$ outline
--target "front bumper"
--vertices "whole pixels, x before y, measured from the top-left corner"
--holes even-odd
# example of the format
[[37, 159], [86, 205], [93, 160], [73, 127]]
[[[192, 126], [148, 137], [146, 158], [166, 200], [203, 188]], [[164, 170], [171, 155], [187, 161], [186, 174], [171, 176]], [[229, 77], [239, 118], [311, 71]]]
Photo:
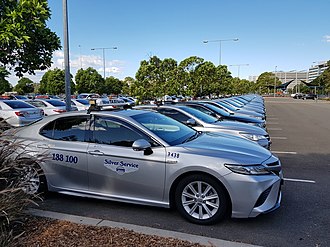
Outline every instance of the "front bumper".
[[267, 213], [276, 209], [280, 207], [281, 197], [281, 186], [283, 178], [282, 172], [278, 175], [273, 174], [271, 175], [260, 175], [256, 176], [248, 175], [243, 175], [235, 173], [231, 173], [225, 176], [226, 181], [228, 182], [227, 187], [231, 200], [232, 204], [232, 218], [242, 218], [255, 217], [260, 214]]

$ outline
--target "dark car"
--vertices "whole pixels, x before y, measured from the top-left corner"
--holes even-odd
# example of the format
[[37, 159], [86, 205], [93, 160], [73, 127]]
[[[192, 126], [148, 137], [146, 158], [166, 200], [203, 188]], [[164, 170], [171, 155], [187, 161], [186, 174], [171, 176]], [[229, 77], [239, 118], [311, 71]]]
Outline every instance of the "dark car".
[[317, 95], [312, 93], [309, 93], [302, 96], [303, 101], [304, 100], [309, 99], [313, 99], [313, 100], [317, 99]]

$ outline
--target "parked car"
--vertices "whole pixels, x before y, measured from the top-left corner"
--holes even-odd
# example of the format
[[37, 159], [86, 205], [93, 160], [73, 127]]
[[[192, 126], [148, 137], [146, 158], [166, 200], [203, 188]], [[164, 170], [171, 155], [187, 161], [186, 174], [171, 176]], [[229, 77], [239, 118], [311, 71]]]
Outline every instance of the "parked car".
[[309, 99], [313, 99], [313, 100], [317, 99], [318, 96], [317, 95], [312, 93], [307, 93], [309, 94], [304, 94], [302, 97], [303, 100]]
[[[30, 126], [14, 132], [14, 138], [29, 148], [24, 151], [24, 159], [39, 154], [50, 158], [37, 161], [32, 164], [26, 164], [25, 177], [30, 178], [28, 186], [24, 188], [27, 193], [36, 194], [46, 190], [72, 195], [162, 207], [175, 207], [182, 216], [193, 223], [202, 224], [210, 224], [218, 222], [228, 215], [234, 217], [252, 217], [275, 210], [280, 206], [281, 196], [282, 171], [280, 160], [267, 150], [252, 142], [237, 137], [221, 134], [199, 132], [166, 116], [152, 111], [130, 110], [94, 112], [73, 112], [50, 116]], [[5, 136], [11, 135], [9, 130]]]
[[244, 123], [229, 121], [222, 121], [215, 117], [209, 115], [200, 111], [184, 105], [162, 105], [158, 106], [152, 105], [147, 105], [143, 106], [138, 106], [134, 108], [139, 109], [149, 109], [157, 111], [180, 122], [192, 127], [198, 131], [209, 132], [224, 133], [240, 137], [254, 142], [268, 149], [270, 148], [271, 143], [269, 135], [263, 128], [258, 127], [254, 126]]
[[4, 120], [5, 121], [12, 126], [16, 127], [20, 127], [31, 123], [39, 120], [43, 118], [44, 114], [43, 110], [39, 109], [28, 103], [20, 100], [0, 100], [0, 119]]
[[233, 112], [233, 113], [228, 112], [228, 111], [219, 105], [214, 105], [208, 102], [201, 102], [196, 101], [192, 102], [187, 102], [183, 104], [193, 108], [201, 111], [205, 113], [216, 117], [223, 120], [232, 121], [236, 121], [245, 123], [249, 124], [263, 128], [266, 128], [266, 121], [261, 118], [253, 117], [246, 115], [238, 113]]
[[[35, 100], [28, 101], [28, 103], [36, 107], [43, 109], [45, 116], [46, 116], [63, 113], [66, 112], [66, 105], [63, 101], [55, 99], [33, 99]], [[77, 107], [73, 106], [71, 106], [71, 107], [73, 111], [77, 111], [78, 110]]]
[[291, 98], [298, 99], [302, 99], [304, 95], [305, 94], [300, 93], [296, 93], [291, 95], [293, 97]]
[[76, 109], [79, 111], [85, 110], [88, 110], [90, 106], [90, 104], [89, 100], [85, 99], [71, 99], [72, 105], [78, 108]]

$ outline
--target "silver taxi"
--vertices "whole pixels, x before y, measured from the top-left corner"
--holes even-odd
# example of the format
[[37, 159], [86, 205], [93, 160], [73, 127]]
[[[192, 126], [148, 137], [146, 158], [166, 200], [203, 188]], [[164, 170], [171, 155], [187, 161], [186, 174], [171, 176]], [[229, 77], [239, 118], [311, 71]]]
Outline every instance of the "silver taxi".
[[30, 184], [26, 189], [28, 193], [39, 193], [46, 190], [73, 195], [164, 207], [176, 207], [182, 216], [191, 222], [199, 224], [210, 224], [218, 222], [227, 215], [234, 217], [252, 217], [272, 211], [280, 206], [282, 173], [280, 160], [268, 150], [250, 141], [237, 137], [224, 134], [199, 132], [175, 120], [156, 112], [139, 110], [120, 110], [114, 111], [71, 112], [50, 116], [30, 126], [5, 132], [27, 146], [25, 153], [28, 159], [28, 153], [47, 156], [29, 167]]

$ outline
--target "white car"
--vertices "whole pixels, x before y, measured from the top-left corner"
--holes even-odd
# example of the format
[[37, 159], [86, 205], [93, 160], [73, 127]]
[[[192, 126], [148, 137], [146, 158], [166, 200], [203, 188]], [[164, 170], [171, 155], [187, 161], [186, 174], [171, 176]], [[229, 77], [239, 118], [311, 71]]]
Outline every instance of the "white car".
[[[43, 109], [45, 116], [46, 116], [63, 113], [66, 112], [66, 105], [63, 101], [55, 99], [34, 99], [36, 100], [28, 101], [29, 105], [30, 104], [41, 109]], [[76, 106], [73, 110], [77, 110]]]
[[20, 100], [1, 100], [0, 103], [0, 119], [2, 119], [12, 126], [16, 127], [20, 127], [30, 123], [34, 122], [43, 118], [44, 114], [43, 110], [39, 109], [28, 103]]
[[73, 106], [77, 107], [78, 112], [79, 111], [88, 110], [90, 106], [90, 104], [89, 100], [85, 99], [71, 99], [72, 105]]

